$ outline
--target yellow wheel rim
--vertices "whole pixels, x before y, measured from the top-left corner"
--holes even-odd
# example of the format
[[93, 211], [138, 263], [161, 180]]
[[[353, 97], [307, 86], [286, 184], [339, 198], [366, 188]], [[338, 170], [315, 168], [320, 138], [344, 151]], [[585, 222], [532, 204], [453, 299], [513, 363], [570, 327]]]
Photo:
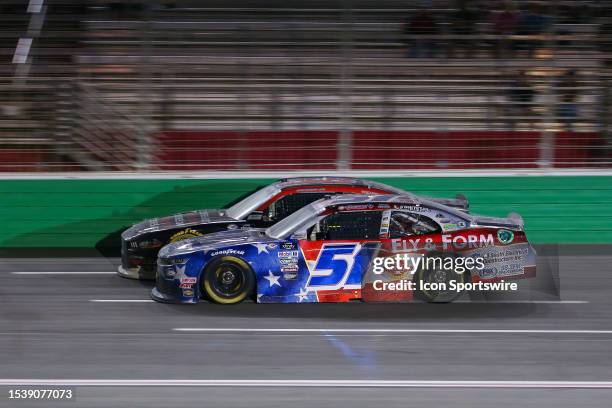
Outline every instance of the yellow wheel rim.
[[[244, 290], [236, 295], [231, 297], [225, 297], [219, 296], [213, 288], [210, 282], [207, 278], [208, 273], [206, 273], [203, 280], [205, 293], [209, 296], [211, 300], [221, 304], [230, 304], [237, 303], [245, 299], [248, 295], [247, 291]], [[247, 263], [240, 258], [232, 257], [222, 257], [221, 260], [223, 262], [232, 262], [236, 264], [242, 268], [246, 271], [249, 271], [250, 269]], [[215, 269], [213, 273], [217, 278], [224, 269], [220, 266]]]

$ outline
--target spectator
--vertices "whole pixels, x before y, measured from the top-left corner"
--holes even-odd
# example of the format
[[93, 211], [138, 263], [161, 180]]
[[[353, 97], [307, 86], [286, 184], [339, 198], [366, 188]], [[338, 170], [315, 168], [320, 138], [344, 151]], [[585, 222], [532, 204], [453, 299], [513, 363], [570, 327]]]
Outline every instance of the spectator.
[[566, 131], [574, 131], [574, 123], [578, 115], [577, 103], [578, 95], [576, 71], [570, 68], [560, 79], [559, 87], [560, 97], [560, 102], [557, 106], [557, 115]]
[[474, 43], [473, 39], [468, 37], [475, 35], [475, 26], [478, 20], [479, 15], [477, 9], [473, 8], [469, 0], [458, 0], [457, 5], [457, 9], [451, 14], [451, 26], [452, 32], [456, 37], [453, 45], [452, 43], [448, 53], [450, 57], [454, 56], [456, 51], [463, 51], [466, 58], [470, 57], [473, 51], [473, 47]]
[[408, 36], [410, 47], [409, 56], [413, 58], [419, 58], [426, 57], [431, 58], [437, 56], [437, 41], [430, 36], [436, 36], [438, 33], [438, 26], [434, 16], [429, 9], [423, 8], [407, 23], [405, 31]]
[[537, 47], [543, 40], [536, 38], [549, 30], [551, 22], [551, 18], [543, 13], [543, 5], [533, 2], [528, 5], [527, 10], [521, 13], [519, 20], [518, 34], [535, 37], [521, 41], [518, 48], [527, 51], [529, 57], [533, 57], [534, 52]]
[[598, 37], [602, 39], [602, 41], [599, 41], [597, 45], [598, 51], [609, 55], [612, 54], [612, 41], [610, 41], [610, 37], [612, 32], [612, 19], [606, 19], [601, 22], [598, 28], [598, 34], [597, 32]]
[[518, 21], [518, 15], [513, 3], [509, 1], [505, 1], [503, 4], [503, 10], [494, 13], [492, 17], [492, 23], [494, 31], [494, 34], [498, 36], [496, 49], [495, 52], [497, 58], [509, 58], [513, 56], [514, 48], [513, 39], [510, 37], [516, 33]]
[[519, 71], [511, 80], [509, 85], [507, 110], [505, 115], [511, 130], [515, 130], [516, 126], [518, 122], [530, 123], [532, 119], [532, 106], [535, 94], [534, 90], [529, 81], [525, 71]]

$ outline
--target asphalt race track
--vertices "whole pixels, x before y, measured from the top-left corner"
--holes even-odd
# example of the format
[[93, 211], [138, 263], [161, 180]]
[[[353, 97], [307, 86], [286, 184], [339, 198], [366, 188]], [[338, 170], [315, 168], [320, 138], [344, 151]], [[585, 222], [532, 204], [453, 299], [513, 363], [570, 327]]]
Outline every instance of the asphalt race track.
[[[207, 303], [191, 306], [159, 304], [148, 300], [152, 283], [127, 280], [113, 274], [118, 259], [92, 258], [1, 258], [0, 313], [0, 407], [48, 407], [163, 407], [187, 405], [203, 407], [372, 406], [403, 407], [442, 404], [471, 407], [609, 407], [612, 396], [612, 250], [604, 247], [592, 250], [575, 249], [561, 250], [558, 260], [558, 297], [547, 293], [537, 298], [500, 298], [496, 300], [437, 305], [421, 304], [307, 304], [219, 306]], [[53, 402], [8, 400], [8, 389], [72, 388], [77, 401]], [[538, 267], [557, 260], [541, 255]]]

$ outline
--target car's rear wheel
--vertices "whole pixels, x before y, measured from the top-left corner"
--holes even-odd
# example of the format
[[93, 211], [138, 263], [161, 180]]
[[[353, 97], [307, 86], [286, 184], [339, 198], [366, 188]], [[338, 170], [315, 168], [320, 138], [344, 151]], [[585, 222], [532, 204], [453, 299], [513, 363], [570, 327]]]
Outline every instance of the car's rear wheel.
[[222, 304], [232, 304], [241, 302], [251, 294], [255, 286], [255, 282], [254, 273], [246, 262], [240, 258], [229, 256], [224, 256], [212, 261], [206, 268], [203, 273], [201, 281], [202, 291], [211, 301]]
[[[430, 303], [446, 303], [454, 301], [461, 296], [462, 292], [458, 292], [450, 288], [452, 279], [458, 283], [468, 282], [469, 272], [457, 273], [454, 269], [436, 268], [421, 268], [415, 275], [414, 279], [419, 290], [417, 290], [418, 297]], [[430, 257], [438, 257], [443, 259], [448, 257], [457, 258], [455, 254], [444, 253], [440, 254], [430, 255]]]

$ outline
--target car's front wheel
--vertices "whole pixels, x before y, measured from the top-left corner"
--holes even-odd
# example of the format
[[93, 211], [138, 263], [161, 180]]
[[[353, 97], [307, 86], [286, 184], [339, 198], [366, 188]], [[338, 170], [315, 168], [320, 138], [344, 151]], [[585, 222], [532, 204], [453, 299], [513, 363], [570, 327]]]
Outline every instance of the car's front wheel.
[[202, 275], [201, 284], [202, 292], [211, 300], [216, 303], [225, 304], [232, 304], [241, 302], [253, 292], [255, 285], [255, 280], [253, 271], [245, 261], [239, 258], [230, 256], [225, 256], [214, 260], [206, 267]]

